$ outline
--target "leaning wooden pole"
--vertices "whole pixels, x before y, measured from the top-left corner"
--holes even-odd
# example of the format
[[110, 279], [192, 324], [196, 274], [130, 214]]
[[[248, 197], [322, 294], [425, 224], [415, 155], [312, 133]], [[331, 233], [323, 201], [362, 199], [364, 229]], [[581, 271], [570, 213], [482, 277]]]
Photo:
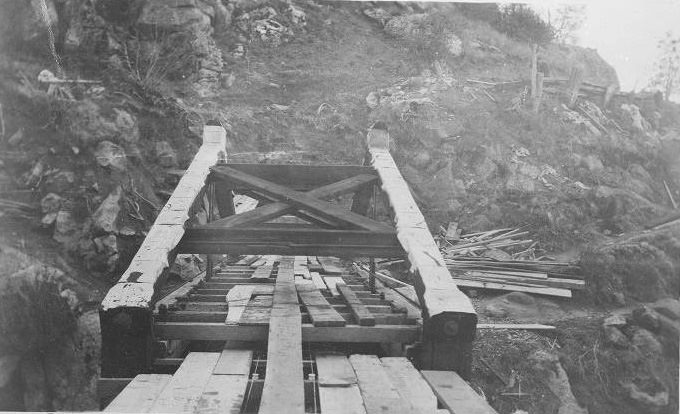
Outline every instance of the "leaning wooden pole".
[[372, 128], [367, 137], [368, 150], [371, 158], [371, 164], [380, 176], [382, 183], [382, 190], [386, 193], [393, 212], [399, 241], [408, 256], [415, 282], [415, 289], [423, 311], [423, 332], [421, 345], [417, 353], [416, 363], [419, 369], [438, 370], [454, 370], [464, 377], [469, 377], [471, 368], [471, 351], [476, 329], [477, 318], [476, 313], [469, 298], [459, 290], [451, 275], [422, 215], [389, 151], [389, 136], [386, 130]]
[[140, 248], [127, 269], [117, 283], [109, 290], [100, 307], [100, 322], [102, 338], [101, 377], [131, 377], [149, 370], [152, 360], [152, 316], [156, 289], [162, 282], [168, 268], [175, 258], [176, 247], [184, 234], [186, 224], [193, 212], [196, 205], [204, 206], [204, 189], [209, 170], [217, 161], [220, 153], [225, 151], [226, 143], [226, 132], [221, 126], [205, 126], [203, 136], [203, 143], [172, 195], [159, 214]]

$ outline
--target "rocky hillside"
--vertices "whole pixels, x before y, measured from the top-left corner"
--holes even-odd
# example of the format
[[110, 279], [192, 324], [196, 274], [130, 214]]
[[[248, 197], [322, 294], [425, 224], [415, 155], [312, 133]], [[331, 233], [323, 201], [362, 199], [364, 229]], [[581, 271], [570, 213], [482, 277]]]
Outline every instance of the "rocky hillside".
[[[0, 224], [18, 229], [29, 245], [5, 235], [5, 242], [27, 250], [52, 238], [81, 279], [95, 280], [103, 289], [122, 272], [199, 145], [201, 128], [207, 121], [217, 121], [228, 130], [229, 159], [249, 162], [362, 163], [365, 131], [373, 122], [383, 122], [391, 132], [392, 150], [433, 231], [453, 220], [466, 232], [527, 224], [547, 255], [568, 251], [573, 258], [590, 243], [582, 262], [588, 265], [591, 290], [584, 304], [624, 306], [676, 296], [680, 277], [676, 251], [677, 234], [655, 241], [637, 240], [632, 248], [618, 245], [613, 235], [641, 230], [649, 221], [672, 212], [668, 193], [680, 200], [680, 110], [652, 95], [615, 94], [605, 107], [602, 96], [585, 93], [571, 106], [562, 81], [580, 67], [586, 84], [617, 88], [616, 72], [592, 50], [548, 43], [538, 49], [539, 68], [546, 78], [543, 98], [537, 111], [528, 96], [532, 51], [529, 43], [515, 40], [456, 5], [351, 2], [203, 0], [9, 0], [0, 5], [0, 102], [1, 108]], [[663, 265], [648, 273], [659, 282], [642, 296], [633, 276], [619, 266], [630, 248], [650, 263], [665, 254]], [[183, 256], [174, 272], [185, 278], [196, 274], [201, 258]], [[53, 400], [46, 409], [75, 409], [66, 400]], [[678, 400], [673, 391], [659, 412], [671, 412]], [[575, 389], [576, 398], [596, 405], [584, 396], [585, 389]], [[574, 366], [564, 366], [571, 376]], [[12, 353], [0, 348], [0, 356]]]

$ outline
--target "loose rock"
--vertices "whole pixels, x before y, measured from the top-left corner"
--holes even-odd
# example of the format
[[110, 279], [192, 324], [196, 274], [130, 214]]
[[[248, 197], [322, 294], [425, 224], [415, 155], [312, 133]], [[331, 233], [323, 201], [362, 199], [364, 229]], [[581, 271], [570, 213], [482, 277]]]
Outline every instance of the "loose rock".
[[95, 156], [99, 165], [103, 167], [110, 167], [122, 171], [126, 169], [126, 155], [124, 149], [117, 145], [109, 141], [101, 141], [98, 145], [95, 152]]
[[122, 188], [118, 185], [107, 197], [101, 204], [94, 213], [92, 217], [95, 230], [105, 233], [112, 233], [118, 231], [117, 222], [121, 209], [120, 203], [122, 195]]

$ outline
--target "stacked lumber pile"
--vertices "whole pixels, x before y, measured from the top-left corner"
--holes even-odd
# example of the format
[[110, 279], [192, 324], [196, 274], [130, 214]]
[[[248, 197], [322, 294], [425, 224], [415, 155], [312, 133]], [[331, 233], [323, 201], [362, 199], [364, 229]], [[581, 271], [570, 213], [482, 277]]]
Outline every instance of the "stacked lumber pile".
[[585, 282], [579, 275], [578, 267], [570, 263], [556, 261], [546, 256], [535, 257], [537, 242], [527, 238], [528, 232], [521, 229], [508, 228], [461, 235], [453, 222], [440, 236], [440, 248], [446, 264], [458, 286], [465, 288], [477, 288], [510, 291], [518, 291], [536, 294], [570, 298], [573, 290], [585, 289]]

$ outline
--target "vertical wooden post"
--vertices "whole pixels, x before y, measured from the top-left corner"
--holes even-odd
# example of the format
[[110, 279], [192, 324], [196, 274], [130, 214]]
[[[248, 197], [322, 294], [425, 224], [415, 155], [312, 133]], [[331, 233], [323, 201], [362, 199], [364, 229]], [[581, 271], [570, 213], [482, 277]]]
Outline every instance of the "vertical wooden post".
[[576, 66], [572, 68], [570, 73], [568, 94], [569, 98], [568, 105], [569, 108], [573, 108], [576, 102], [583, 78], [583, 67]]
[[543, 72], [537, 72], [536, 86], [537, 90], [534, 98], [533, 99], [533, 112], [537, 114], [539, 112], [540, 106], [541, 101], [543, 93], [543, 88], [544, 76]]
[[101, 377], [118, 378], [129, 378], [141, 373], [149, 373], [152, 361], [152, 309], [145, 308], [121, 307], [108, 310], [100, 310], [100, 320], [102, 344], [101, 349]]
[[[208, 184], [207, 190], [208, 204], [207, 222], [213, 221], [214, 210], [215, 200], [215, 188], [216, 184], [214, 180]], [[213, 277], [214, 265], [213, 258], [211, 254], [206, 254], [206, 273], [205, 280], [209, 280]]]
[[375, 284], [376, 276], [376, 265], [375, 258], [371, 256], [370, 260], [369, 267], [369, 279], [368, 277], [369, 285], [369, 289], [372, 293], [376, 293], [376, 282]]
[[532, 48], [532, 55], [531, 78], [531, 96], [532, 100], [535, 100], [537, 91], [536, 90], [537, 86], [536, 82], [537, 78], [537, 59], [538, 45], [533, 43]]
[[603, 99], [603, 109], [606, 109], [615, 93], [618, 88], [615, 84], [611, 84], [607, 86]]

